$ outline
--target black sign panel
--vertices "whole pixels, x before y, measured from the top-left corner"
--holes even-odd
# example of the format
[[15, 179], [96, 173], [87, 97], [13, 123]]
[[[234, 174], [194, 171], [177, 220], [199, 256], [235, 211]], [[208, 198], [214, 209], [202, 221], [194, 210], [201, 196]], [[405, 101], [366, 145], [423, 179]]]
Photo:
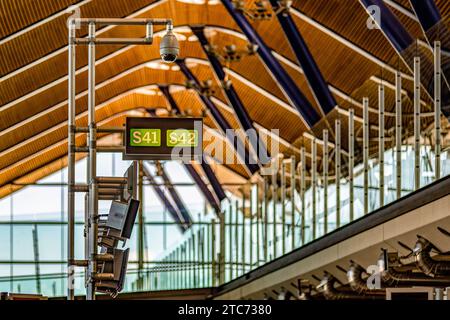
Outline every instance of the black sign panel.
[[158, 118], [128, 117], [126, 120], [125, 145], [124, 160], [182, 160], [195, 159], [202, 155], [202, 140], [203, 123], [202, 118]]

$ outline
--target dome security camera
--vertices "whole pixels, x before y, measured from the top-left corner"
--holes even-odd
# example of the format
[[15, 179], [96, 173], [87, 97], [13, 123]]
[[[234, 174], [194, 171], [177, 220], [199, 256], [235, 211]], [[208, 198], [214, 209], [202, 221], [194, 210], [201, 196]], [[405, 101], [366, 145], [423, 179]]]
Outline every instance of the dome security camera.
[[176, 37], [172, 31], [172, 25], [168, 25], [167, 29], [167, 33], [165, 34], [161, 40], [160, 47], [160, 53], [161, 59], [165, 62], [169, 63], [173, 62], [177, 59], [179, 52], [179, 46], [178, 41]]

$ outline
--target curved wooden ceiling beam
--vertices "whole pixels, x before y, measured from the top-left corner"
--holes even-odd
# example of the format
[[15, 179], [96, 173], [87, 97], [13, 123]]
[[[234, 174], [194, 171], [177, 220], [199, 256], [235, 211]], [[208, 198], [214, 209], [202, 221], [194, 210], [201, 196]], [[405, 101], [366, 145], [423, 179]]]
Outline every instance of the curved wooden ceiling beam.
[[[129, 90], [156, 83], [180, 84], [184, 84], [184, 78], [180, 72], [173, 71], [168, 73], [160, 70], [152, 70], [151, 72], [146, 69], [147, 62], [146, 62], [97, 85], [97, 102], [102, 103]], [[25, 119], [6, 129], [0, 132], [0, 150], [4, 150], [8, 145], [14, 141], [18, 142], [23, 140], [30, 136], [38, 133], [66, 119], [67, 105], [67, 100], [58, 104], [44, 109], [37, 114], [24, 117]], [[294, 109], [289, 110], [274, 103], [278, 115], [280, 119], [275, 119], [270, 122], [280, 125], [279, 129], [284, 128], [283, 123], [287, 121], [298, 130], [291, 131], [288, 136], [283, 135], [290, 140], [297, 136], [302, 127], [298, 119], [291, 116], [296, 113]], [[260, 92], [252, 90], [242, 97], [247, 106], [251, 100], [259, 101], [264, 101], [265, 97], [260, 96]], [[87, 91], [77, 94], [77, 107], [85, 110], [87, 107], [86, 101]], [[197, 70], [193, 70], [197, 75], [212, 77], [211, 70], [207, 67], [199, 65]], [[254, 120], [268, 127], [267, 120], [264, 121], [255, 115]], [[261, 115], [267, 114], [267, 108], [263, 112], [254, 108], [253, 113], [256, 112]], [[32, 132], [27, 132], [23, 130], [28, 127], [36, 129]], [[222, 94], [218, 92], [219, 97], [223, 98]], [[273, 97], [272, 102], [277, 101]], [[119, 83], [124, 80], [124, 84]], [[239, 82], [241, 79], [235, 79]], [[250, 93], [254, 91], [254, 95]]]

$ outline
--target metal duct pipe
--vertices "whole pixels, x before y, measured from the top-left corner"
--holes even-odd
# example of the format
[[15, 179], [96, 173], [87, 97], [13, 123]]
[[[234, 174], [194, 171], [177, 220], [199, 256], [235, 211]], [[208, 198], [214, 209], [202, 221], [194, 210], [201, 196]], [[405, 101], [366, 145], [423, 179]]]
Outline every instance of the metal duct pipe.
[[347, 273], [347, 276], [351, 289], [360, 294], [364, 294], [368, 293], [373, 295], [384, 296], [386, 295], [385, 290], [381, 289], [369, 289], [366, 279], [363, 279], [363, 276], [366, 272], [364, 268], [354, 262], [352, 262], [349, 269]]
[[[216, 106], [209, 97], [199, 93], [199, 96], [202, 102], [210, 113], [212, 117], [238, 154], [240, 158], [244, 161], [245, 165], [249, 171], [253, 174], [259, 170], [259, 166], [256, 159], [250, 153], [248, 149], [245, 145], [240, 138], [230, 133], [234, 131], [231, 126]], [[197, 88], [201, 87], [199, 80], [195, 77], [191, 71], [186, 65], [185, 61], [182, 59], [178, 59], [176, 62], [179, 67], [181, 71], [190, 82], [194, 83]]]
[[379, 298], [379, 296], [372, 296], [355, 294], [354, 292], [346, 290], [339, 290], [335, 288], [335, 286], [337, 279], [329, 273], [325, 272], [325, 274], [322, 280], [318, 286], [317, 285], [317, 290], [322, 293], [327, 300], [344, 300], [342, 299], [351, 300], [364, 300], [372, 298]]
[[250, 24], [242, 11], [235, 8], [232, 0], [222, 0], [222, 3], [236, 23], [251, 43], [257, 45], [257, 52], [269, 72], [277, 83], [284, 94], [295, 108], [296, 108], [305, 124], [310, 128], [320, 121], [321, 118], [309, 101], [299, 89], [296, 84], [274, 56], [263, 40]]
[[401, 265], [393, 266], [391, 264], [399, 264], [398, 254], [396, 259], [388, 259], [386, 254], [383, 252], [378, 260], [378, 264], [382, 278], [383, 283], [388, 287], [415, 286], [448, 286], [450, 283], [450, 277], [431, 278], [424, 274], [420, 273], [414, 271], [414, 267]]
[[424, 238], [418, 235], [418, 240], [416, 243], [414, 250], [414, 254], [416, 263], [419, 269], [429, 276], [433, 278], [437, 276], [444, 275], [450, 276], [450, 261], [438, 261], [432, 258], [430, 254], [431, 250], [436, 249], [436, 248], [431, 242]]

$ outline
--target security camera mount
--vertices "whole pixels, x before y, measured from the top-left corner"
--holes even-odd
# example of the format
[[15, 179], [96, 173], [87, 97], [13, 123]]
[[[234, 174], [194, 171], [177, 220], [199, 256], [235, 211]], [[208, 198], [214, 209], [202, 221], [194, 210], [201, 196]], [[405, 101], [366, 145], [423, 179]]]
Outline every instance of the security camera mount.
[[[77, 18], [69, 20], [68, 29], [68, 151], [68, 284], [68, 300], [74, 300], [74, 282], [75, 266], [85, 267], [87, 276], [86, 295], [86, 300], [95, 300], [96, 287], [99, 282], [98, 267], [101, 262], [98, 261], [98, 246], [100, 217], [99, 212], [99, 200], [115, 200], [125, 193], [120, 186], [126, 185], [126, 178], [104, 177], [97, 176], [97, 152], [101, 151], [116, 152], [123, 152], [124, 146], [97, 146], [97, 133], [124, 133], [124, 128], [115, 128], [97, 127], [95, 96], [95, 53], [96, 45], [152, 45], [154, 33], [153, 26], [165, 26], [167, 31], [166, 37], [170, 34], [172, 44], [176, 42], [172, 33], [173, 23], [171, 19], [132, 19], [110, 18]], [[76, 126], [76, 107], [75, 103], [76, 97], [76, 45], [84, 45], [88, 47], [88, 127], [82, 127]], [[75, 196], [76, 192], [85, 192], [87, 214], [85, 224], [86, 247], [85, 260], [75, 260]], [[103, 38], [97, 37], [96, 28], [102, 26], [145, 26], [145, 38]], [[75, 172], [76, 152], [87, 153], [88, 171], [87, 184], [75, 183]], [[86, 133], [88, 143], [88, 147], [77, 147], [75, 143], [76, 133]], [[88, 28], [88, 36], [83, 38], [76, 38], [76, 30], [79, 26]]]

